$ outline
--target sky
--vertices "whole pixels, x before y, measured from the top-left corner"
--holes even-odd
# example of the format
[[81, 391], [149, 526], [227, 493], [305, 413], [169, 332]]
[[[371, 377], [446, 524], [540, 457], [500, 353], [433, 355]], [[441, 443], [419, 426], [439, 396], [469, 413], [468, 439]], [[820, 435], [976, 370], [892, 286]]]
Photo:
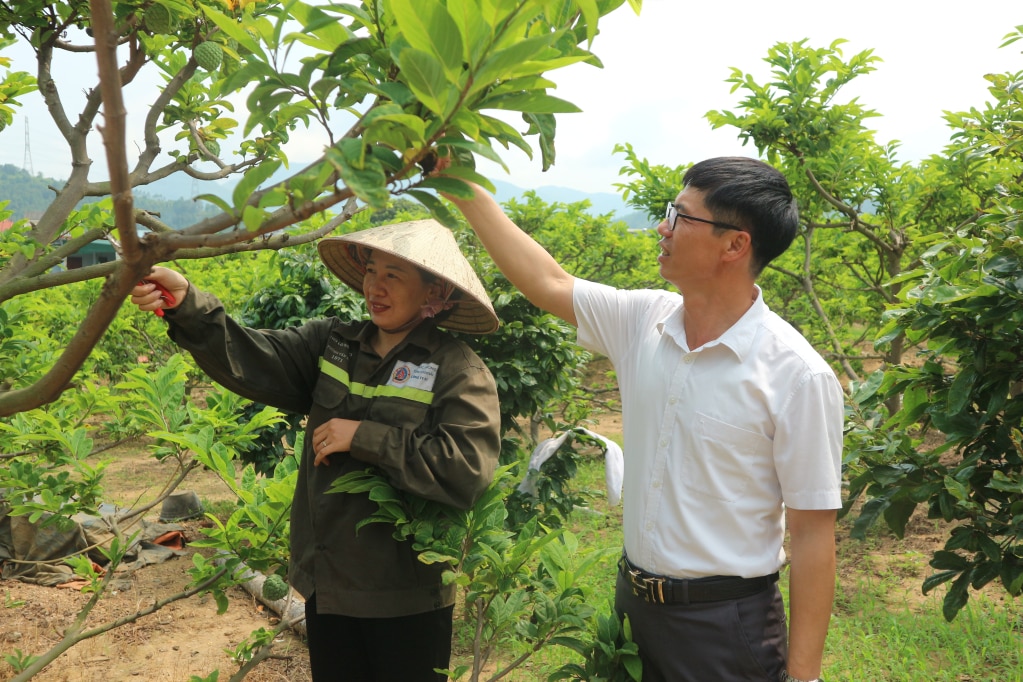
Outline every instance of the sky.
[[[557, 159], [554, 168], [542, 173], [538, 150], [533, 160], [515, 148], [503, 153], [511, 173], [485, 161], [479, 165], [485, 175], [520, 187], [559, 186], [590, 192], [614, 192], [625, 157], [612, 151], [617, 143], [631, 143], [639, 157], [652, 163], [676, 166], [719, 155], [757, 156], [753, 145], [743, 147], [732, 128], [712, 130], [705, 116], [707, 111], [734, 109], [743, 95], [725, 82], [733, 66], [751, 74], [759, 83], [769, 79], [769, 66], [763, 61], [772, 44], [807, 39], [810, 47], [823, 48], [840, 38], [848, 41], [841, 48], [846, 58], [868, 48], [881, 58], [876, 71], [858, 78], [843, 91], [843, 100], [857, 96], [863, 105], [883, 115], [870, 121], [879, 142], [900, 141], [899, 160], [916, 161], [942, 150], [950, 134], [942, 112], [980, 108], [990, 99], [984, 74], [1023, 71], [1023, 41], [1000, 49], [1004, 36], [1023, 20], [1019, 0], [978, 0], [951, 10], [928, 3], [893, 0], [863, 0], [854, 4], [799, 0], [704, 2], [677, 0], [645, 0], [639, 17], [626, 4], [604, 19], [592, 49], [604, 63], [604, 69], [580, 64], [548, 74], [558, 86], [554, 94], [579, 106], [583, 112], [558, 116]], [[25, 98], [14, 124], [0, 133], [0, 162], [25, 167], [26, 119], [33, 171], [60, 179], [68, 176], [68, 154], [36, 93]], [[55, 66], [54, 73], [70, 106], [95, 79], [96, 69], [91, 56], [78, 55]], [[128, 102], [129, 126], [140, 122], [154, 96], [153, 83], [133, 84]], [[297, 133], [288, 149], [293, 164], [316, 157], [322, 145], [318, 138]], [[13, 69], [31, 69], [29, 49], [18, 45], [3, 53], [14, 58]], [[96, 134], [90, 153], [101, 176], [104, 154]]]

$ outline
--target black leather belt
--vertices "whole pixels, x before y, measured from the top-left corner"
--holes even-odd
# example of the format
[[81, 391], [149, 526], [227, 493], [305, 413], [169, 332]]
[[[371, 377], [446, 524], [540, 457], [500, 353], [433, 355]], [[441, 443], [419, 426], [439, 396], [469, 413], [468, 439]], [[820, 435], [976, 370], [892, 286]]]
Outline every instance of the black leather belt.
[[656, 604], [684, 604], [714, 602], [737, 599], [754, 595], [768, 588], [778, 580], [779, 576], [777, 572], [770, 575], [753, 578], [744, 578], [732, 576], [685, 579], [669, 578], [648, 573], [633, 566], [623, 554], [618, 564], [620, 573], [629, 584], [635, 595], [643, 597], [645, 601]]

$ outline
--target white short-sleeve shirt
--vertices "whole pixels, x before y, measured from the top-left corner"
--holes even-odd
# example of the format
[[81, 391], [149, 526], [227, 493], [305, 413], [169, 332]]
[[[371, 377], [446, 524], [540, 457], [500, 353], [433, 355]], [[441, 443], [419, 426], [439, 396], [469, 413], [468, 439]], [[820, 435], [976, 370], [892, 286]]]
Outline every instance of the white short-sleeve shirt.
[[681, 294], [651, 290], [627, 291], [579, 279], [575, 280], [574, 303], [580, 345], [609, 357], [615, 368], [622, 397], [625, 463], [624, 492], [624, 540], [630, 561], [651, 573], [682, 578], [728, 575], [754, 577], [773, 573], [784, 563], [784, 506], [806, 510], [839, 508], [844, 411], [842, 390], [832, 369], [799, 333], [766, 307], [760, 289], [752, 307], [722, 336], [693, 351], [688, 347], [683, 324], [683, 300]]

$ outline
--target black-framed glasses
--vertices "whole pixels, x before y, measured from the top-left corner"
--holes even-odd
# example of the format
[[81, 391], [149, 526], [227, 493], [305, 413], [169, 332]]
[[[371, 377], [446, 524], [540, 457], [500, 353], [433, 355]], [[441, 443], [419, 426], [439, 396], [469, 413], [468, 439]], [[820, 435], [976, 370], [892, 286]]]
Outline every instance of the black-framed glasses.
[[676, 221], [680, 218], [687, 220], [710, 224], [720, 228], [743, 231], [743, 228], [730, 224], [712, 220], [705, 219], [682, 213], [677, 205], [669, 201], [666, 208], [665, 218], [669, 224], [668, 231], [674, 232]]

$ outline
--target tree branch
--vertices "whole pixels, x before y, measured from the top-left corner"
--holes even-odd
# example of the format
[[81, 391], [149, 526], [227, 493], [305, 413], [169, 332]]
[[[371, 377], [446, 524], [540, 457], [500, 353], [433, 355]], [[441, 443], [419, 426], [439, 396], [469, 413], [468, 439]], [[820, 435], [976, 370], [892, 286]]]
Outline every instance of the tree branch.
[[861, 234], [886, 252], [892, 252], [892, 246], [888, 244], [871, 229], [868, 223], [863, 222], [855, 209], [829, 193], [820, 183], [813, 172], [799, 155], [799, 160], [804, 169], [804, 173], [818, 193], [831, 205], [844, 214], [849, 216], [851, 223], [851, 229]]
[[135, 167], [131, 173], [133, 187], [144, 183], [139, 179], [148, 174], [148, 169], [161, 151], [161, 145], [156, 130], [160, 118], [168, 105], [184, 84], [196, 72], [197, 64], [193, 56], [184, 67], [169, 80], [154, 102], [146, 117], [144, 125], [144, 132], [145, 148], [139, 156]]
[[112, 7], [109, 0], [90, 0], [90, 5], [100, 79], [100, 90], [104, 107], [104, 126], [100, 129], [105, 148], [114, 209], [114, 217], [124, 260], [133, 265], [139, 258], [139, 243], [134, 218], [132, 190], [125, 151], [126, 115], [122, 94], [121, 75], [117, 65], [117, 46], [120, 35], [114, 25]]

